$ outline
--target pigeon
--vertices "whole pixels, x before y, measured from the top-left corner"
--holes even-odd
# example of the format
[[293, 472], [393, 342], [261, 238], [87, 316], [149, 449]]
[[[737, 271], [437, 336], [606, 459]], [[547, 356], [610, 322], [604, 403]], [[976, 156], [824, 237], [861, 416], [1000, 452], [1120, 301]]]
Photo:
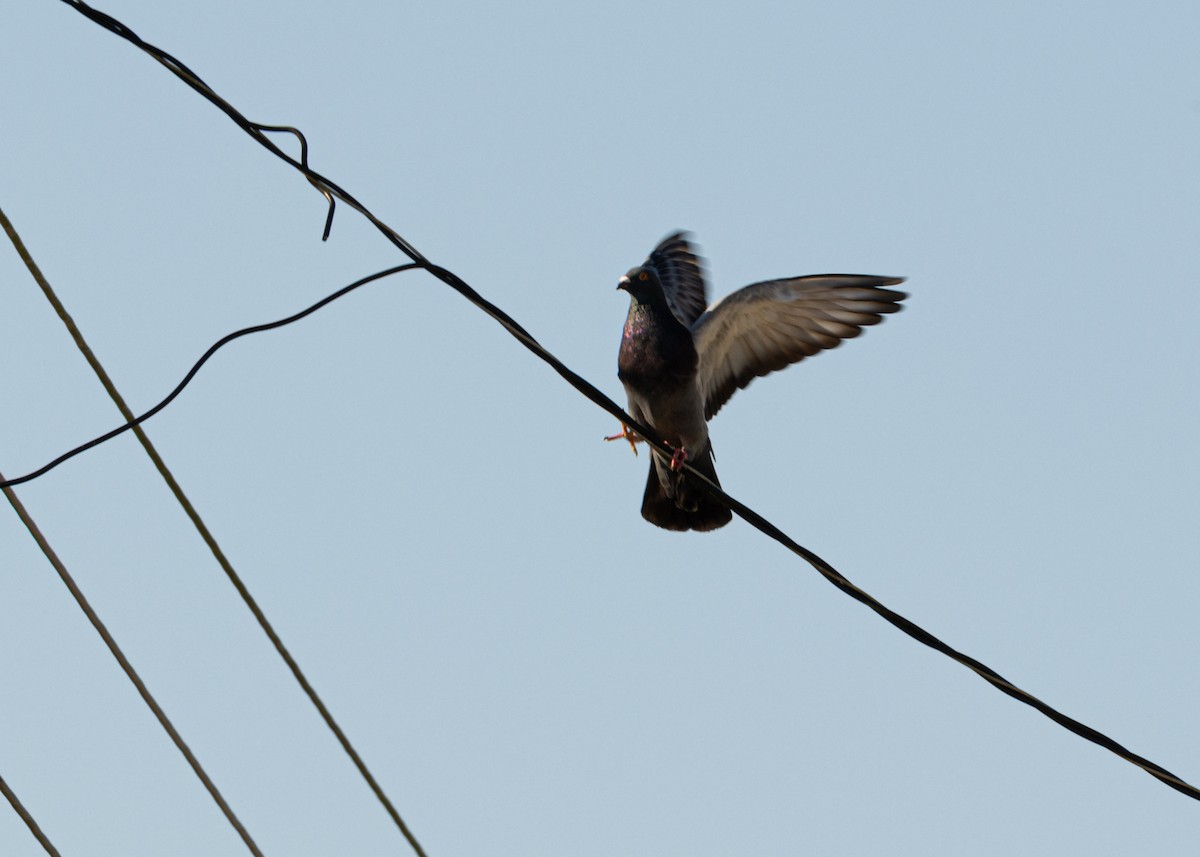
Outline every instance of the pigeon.
[[[628, 415], [657, 432], [674, 453], [670, 458], [654, 451], [640, 514], [655, 526], [676, 531], [712, 531], [730, 522], [732, 512], [682, 467], [687, 463], [719, 487], [707, 424], [736, 391], [760, 377], [860, 335], [863, 327], [879, 323], [885, 315], [898, 311], [907, 294], [886, 287], [899, 285], [905, 278], [862, 275], [830, 274], [777, 279], [745, 286], [709, 307], [703, 260], [694, 253], [686, 231], [668, 235], [642, 264], [619, 279], [617, 289], [627, 291], [631, 301], [618, 356], [618, 376], [628, 396]], [[621, 432], [604, 440], [627, 439], [636, 455], [638, 438], [624, 425]]]

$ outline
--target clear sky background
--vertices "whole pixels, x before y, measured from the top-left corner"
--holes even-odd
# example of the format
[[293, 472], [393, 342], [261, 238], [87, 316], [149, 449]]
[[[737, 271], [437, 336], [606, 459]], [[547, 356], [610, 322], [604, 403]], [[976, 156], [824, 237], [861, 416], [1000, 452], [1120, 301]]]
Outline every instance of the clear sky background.
[[[568, 364], [623, 403], [614, 363], [628, 300], [615, 281], [671, 229], [693, 229], [718, 296], [755, 280], [828, 271], [908, 276], [908, 308], [857, 340], [740, 391], [711, 426], [723, 486], [889, 605], [1046, 701], [1196, 784], [1200, 779], [1199, 343], [1200, 7], [1194, 2], [663, 3], [105, 2], [99, 7], [184, 61], [251, 119], [303, 128], [314, 167], [349, 190], [429, 256], [503, 307]], [[297, 325], [229, 345], [146, 430], [279, 631], [430, 855], [1182, 854], [1200, 843], [1200, 805], [1016, 702], [894, 629], [739, 519], [715, 534], [668, 534], [638, 516], [647, 458], [599, 440], [618, 426], [464, 300], [427, 275], [410, 273], [366, 288]], [[151, 59], [59, 2], [9, 2], [0, 31], [0, 203], [135, 411], [157, 403], [213, 341], [236, 328], [279, 318], [368, 273], [406, 260], [344, 205], [323, 245], [324, 201], [309, 185]], [[124, 435], [17, 491], [265, 854], [411, 854], [299, 689], [131, 435]], [[0, 508], [0, 770], [64, 855], [236, 855], [246, 851], [123, 676], [13, 513]], [[16, 476], [121, 421], [11, 246], [0, 247], [0, 470]], [[0, 854], [42, 854], [15, 814], [0, 804]]]

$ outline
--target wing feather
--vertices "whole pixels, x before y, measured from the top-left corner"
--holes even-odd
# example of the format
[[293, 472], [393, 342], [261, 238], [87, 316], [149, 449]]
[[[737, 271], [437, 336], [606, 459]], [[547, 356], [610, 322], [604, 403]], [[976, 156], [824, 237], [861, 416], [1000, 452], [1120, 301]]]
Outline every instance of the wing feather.
[[645, 264], [656, 269], [668, 304], [672, 312], [684, 326], [689, 327], [704, 313], [708, 303], [705, 273], [703, 259], [695, 254], [689, 241], [690, 233], [680, 231], [667, 236], [648, 257]]
[[[864, 327], [879, 323], [885, 315], [898, 311], [907, 294], [885, 287], [901, 284], [904, 278], [838, 274], [801, 277], [757, 283], [734, 292], [697, 317], [691, 327], [699, 358], [699, 383], [705, 399], [705, 417], [709, 420], [738, 389], [745, 387], [753, 380], [860, 335]], [[664, 241], [683, 240], [679, 234]]]

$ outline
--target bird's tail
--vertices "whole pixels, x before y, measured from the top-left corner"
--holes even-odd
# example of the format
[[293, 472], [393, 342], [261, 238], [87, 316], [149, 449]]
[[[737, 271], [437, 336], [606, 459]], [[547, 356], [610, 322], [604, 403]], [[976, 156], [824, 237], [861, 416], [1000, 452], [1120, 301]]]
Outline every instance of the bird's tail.
[[[731, 520], [732, 514], [729, 509], [684, 472], [672, 473], [658, 455], [652, 455], [648, 478], [641, 512], [644, 519], [657, 526], [674, 531], [709, 531], [723, 526]], [[719, 484], [715, 469], [710, 441], [702, 455], [689, 459], [689, 463], [714, 483]], [[669, 487], [665, 487], [659, 473], [661, 467]]]

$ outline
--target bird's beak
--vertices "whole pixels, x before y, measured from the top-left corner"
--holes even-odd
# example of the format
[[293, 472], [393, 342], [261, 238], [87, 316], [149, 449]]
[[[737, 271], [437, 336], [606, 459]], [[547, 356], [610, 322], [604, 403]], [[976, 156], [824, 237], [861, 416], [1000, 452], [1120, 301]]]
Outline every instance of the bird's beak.
[[627, 290], [631, 283], [631, 282], [628, 276], [623, 276], [619, 278], [617, 289], [620, 290]]

